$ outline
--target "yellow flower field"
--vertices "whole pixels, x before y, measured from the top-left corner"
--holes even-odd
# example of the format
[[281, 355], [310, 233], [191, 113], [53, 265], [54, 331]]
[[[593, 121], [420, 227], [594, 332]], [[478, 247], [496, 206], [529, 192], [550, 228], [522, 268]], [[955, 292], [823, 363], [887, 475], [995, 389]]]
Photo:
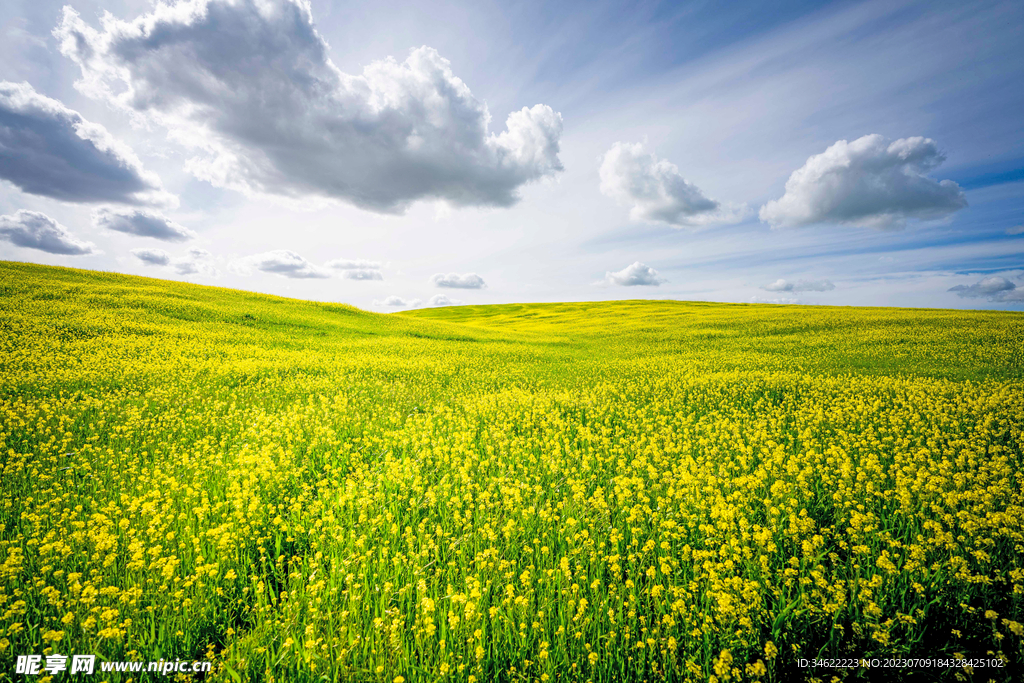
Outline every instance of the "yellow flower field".
[[[0, 262], [0, 680], [42, 680], [14, 673], [18, 655], [90, 653], [105, 661], [211, 660], [209, 681], [559, 681], [1022, 680], [1024, 644], [1024, 315], [998, 312], [838, 308], [638, 301], [445, 308], [382, 316], [351, 308], [136, 277]], [[859, 664], [842, 669], [800, 665], [818, 659]], [[130, 674], [97, 674], [81, 680], [129, 680]], [[194, 679], [142, 672], [134, 680]]]

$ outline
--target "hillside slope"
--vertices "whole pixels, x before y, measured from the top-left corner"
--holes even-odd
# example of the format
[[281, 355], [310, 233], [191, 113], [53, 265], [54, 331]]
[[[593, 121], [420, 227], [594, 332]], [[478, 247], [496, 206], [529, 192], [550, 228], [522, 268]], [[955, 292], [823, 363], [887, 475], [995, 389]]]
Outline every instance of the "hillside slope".
[[[994, 312], [792, 307], [641, 301], [459, 307], [380, 315], [353, 308], [159, 280], [0, 262], [0, 680], [12, 680], [18, 655], [95, 654], [101, 663], [179, 659], [211, 663], [211, 680], [504, 681], [803, 680], [822, 674], [799, 664], [808, 657], [978, 657], [986, 679], [1019, 680], [1024, 654], [1024, 315]], [[953, 680], [963, 663], [928, 668], [903, 664], [887, 673], [912, 680]], [[871, 678], [870, 668], [847, 670], [848, 679]]]

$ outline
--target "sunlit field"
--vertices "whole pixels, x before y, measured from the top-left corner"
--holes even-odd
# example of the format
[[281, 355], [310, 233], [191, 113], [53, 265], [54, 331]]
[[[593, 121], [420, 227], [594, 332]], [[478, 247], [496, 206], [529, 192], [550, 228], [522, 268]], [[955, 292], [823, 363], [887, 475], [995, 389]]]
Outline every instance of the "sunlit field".
[[[0, 268], [0, 680], [46, 680], [14, 673], [18, 655], [96, 654], [97, 672], [80, 680], [173, 680], [175, 675], [100, 673], [100, 661], [210, 660], [209, 681], [566, 681], [1021, 680], [1024, 639], [1024, 319], [1021, 313], [652, 302], [468, 306], [381, 316], [352, 308], [158, 280], [3, 262]], [[821, 657], [853, 668], [800, 666]]]

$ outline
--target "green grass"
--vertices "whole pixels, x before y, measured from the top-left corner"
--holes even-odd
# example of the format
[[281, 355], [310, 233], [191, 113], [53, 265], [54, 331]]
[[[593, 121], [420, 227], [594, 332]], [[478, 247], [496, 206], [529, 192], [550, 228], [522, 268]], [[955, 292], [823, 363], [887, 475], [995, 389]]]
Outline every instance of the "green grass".
[[[518, 681], [794, 680], [814, 675], [796, 665], [801, 657], [975, 656], [1006, 661], [1005, 670], [899, 669], [894, 675], [914, 680], [1012, 680], [1021, 673], [1024, 611], [1024, 389], [1024, 315], [1006, 312], [781, 306], [660, 301], [465, 306], [379, 315], [344, 306], [121, 275], [0, 262], [0, 680], [12, 679], [17, 654], [94, 653], [106, 660], [212, 659], [215, 680]], [[872, 678], [878, 671], [835, 672], [848, 679]]]

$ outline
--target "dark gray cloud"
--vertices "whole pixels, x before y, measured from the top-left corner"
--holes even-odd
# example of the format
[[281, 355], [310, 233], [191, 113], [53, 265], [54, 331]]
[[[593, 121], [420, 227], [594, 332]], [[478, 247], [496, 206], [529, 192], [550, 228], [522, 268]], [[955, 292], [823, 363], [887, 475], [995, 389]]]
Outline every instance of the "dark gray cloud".
[[799, 292], [812, 291], [821, 292], [834, 290], [835, 286], [832, 282], [826, 279], [814, 280], [800, 280], [793, 282], [780, 278], [774, 282], [763, 287], [766, 291], [787, 292]]
[[486, 287], [485, 281], [478, 275], [474, 273], [459, 274], [457, 273], [451, 273], [445, 274], [439, 273], [432, 276], [429, 280], [437, 287], [465, 289], [481, 289]]
[[921, 137], [904, 138], [889, 142], [879, 134], [864, 136], [852, 142], [840, 140], [821, 153], [810, 157], [803, 167], [793, 172], [786, 184], [785, 194], [779, 199], [770, 201], [759, 210], [760, 219], [775, 228], [827, 223], [887, 229], [901, 229], [908, 219], [931, 220], [945, 217], [967, 206], [963, 191], [955, 182], [948, 180], [937, 181], [924, 175], [938, 166], [946, 159], [933, 140]]
[[12, 183], [24, 192], [71, 202], [114, 202], [136, 205], [176, 205], [176, 198], [164, 191], [158, 177], [145, 169], [130, 148], [114, 139], [103, 126], [90, 122], [58, 101], [39, 94], [29, 84], [1, 81], [0, 86], [0, 177]]
[[599, 171], [601, 192], [621, 204], [631, 206], [630, 216], [633, 220], [664, 223], [678, 227], [697, 227], [711, 224], [737, 222], [745, 213], [744, 207], [726, 206], [706, 196], [700, 189], [683, 178], [676, 165], [664, 159], [658, 159], [655, 154], [646, 152], [642, 143], [633, 144], [617, 142], [603, 155]]
[[65, 8], [60, 26], [55, 31], [62, 52], [81, 66], [83, 91], [127, 109], [137, 117], [166, 125], [173, 136], [197, 150], [187, 167], [199, 178], [245, 192], [303, 198], [311, 196], [344, 200], [370, 210], [399, 214], [416, 199], [442, 199], [453, 205], [509, 206], [518, 200], [518, 187], [562, 169], [558, 156], [562, 117], [544, 104], [510, 113], [504, 131], [497, 135], [488, 131], [490, 113], [437, 52], [426, 46], [415, 49], [403, 63], [390, 58], [369, 64], [358, 76], [342, 73], [329, 59], [329, 48], [316, 30], [308, 4], [299, 0], [195, 0], [177, 5], [158, 5], [149, 13], [129, 22], [106, 17], [98, 30], [86, 24], [72, 8]]
[[293, 279], [325, 279], [331, 277], [329, 272], [312, 264], [295, 252], [288, 250], [276, 250], [243, 258], [235, 264], [235, 271], [248, 274], [253, 269]]
[[94, 227], [140, 236], [151, 237], [159, 240], [171, 242], [184, 242], [196, 237], [194, 232], [160, 214], [141, 210], [117, 210], [104, 207], [94, 211], [92, 219]]
[[150, 249], [143, 248], [139, 249], [134, 249], [130, 252], [140, 260], [148, 265], [163, 266], [168, 266], [171, 262], [171, 257], [169, 253], [160, 249]]
[[622, 286], [657, 286], [667, 281], [654, 269], [638, 261], [617, 272], [607, 272], [605, 278], [604, 283]]
[[64, 226], [42, 213], [26, 210], [18, 210], [15, 214], [0, 216], [0, 238], [16, 246], [34, 249], [53, 254], [68, 255], [84, 255], [97, 253], [94, 244], [76, 239]]
[[972, 285], [957, 285], [948, 290], [963, 298], [983, 298], [993, 302], [1010, 302], [1015, 303], [1024, 302], [1024, 289], [1018, 288], [1016, 284], [1001, 276], [989, 276]]

